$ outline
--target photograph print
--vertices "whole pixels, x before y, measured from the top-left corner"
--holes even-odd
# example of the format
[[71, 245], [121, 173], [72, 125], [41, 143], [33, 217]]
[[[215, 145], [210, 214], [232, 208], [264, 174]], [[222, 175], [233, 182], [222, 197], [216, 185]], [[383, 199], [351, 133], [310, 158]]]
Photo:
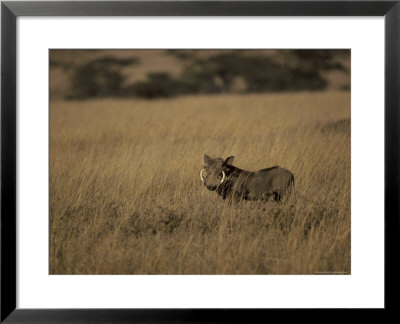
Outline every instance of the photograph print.
[[49, 274], [196, 275], [240, 275], [271, 274], [351, 275], [351, 51], [347, 49], [178, 49], [50, 49], [49, 53], [50, 123]]

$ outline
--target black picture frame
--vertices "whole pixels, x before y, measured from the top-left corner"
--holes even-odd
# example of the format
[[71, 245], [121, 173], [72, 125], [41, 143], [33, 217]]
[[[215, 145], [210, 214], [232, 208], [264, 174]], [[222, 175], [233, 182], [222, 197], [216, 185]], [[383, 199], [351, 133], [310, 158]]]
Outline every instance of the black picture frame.
[[[267, 318], [272, 313], [282, 315], [282, 310], [259, 309], [95, 309], [16, 309], [16, 195], [17, 186], [16, 177], [16, 39], [17, 35], [16, 20], [18, 16], [384, 16], [385, 24], [385, 200], [385, 311], [396, 310], [397, 305], [395, 297], [399, 288], [399, 275], [394, 263], [398, 256], [400, 220], [399, 216], [400, 202], [399, 188], [400, 135], [400, 0], [394, 1], [157, 1], [120, 1], [63, 2], [59, 1], [45, 2], [19, 2], [5, 1], [1, 3], [1, 242], [1, 322], [10, 323], [76, 323], [99, 322], [105, 323], [152, 322], [244, 322], [254, 322], [256, 318]], [[309, 311], [297, 310], [297, 313], [309, 315]]]

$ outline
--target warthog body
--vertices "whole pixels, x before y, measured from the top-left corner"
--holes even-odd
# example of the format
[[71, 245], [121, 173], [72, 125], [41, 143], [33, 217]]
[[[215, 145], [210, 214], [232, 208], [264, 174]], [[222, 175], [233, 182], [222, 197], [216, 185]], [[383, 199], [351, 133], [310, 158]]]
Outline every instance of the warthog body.
[[212, 159], [208, 155], [204, 155], [205, 166], [200, 173], [200, 177], [207, 189], [217, 192], [224, 199], [231, 197], [236, 200], [242, 199], [249, 200], [267, 200], [272, 197], [278, 202], [293, 189], [294, 183], [294, 176], [289, 170], [276, 166], [253, 172], [240, 169], [232, 165], [234, 157], [228, 157], [225, 161], [221, 158]]

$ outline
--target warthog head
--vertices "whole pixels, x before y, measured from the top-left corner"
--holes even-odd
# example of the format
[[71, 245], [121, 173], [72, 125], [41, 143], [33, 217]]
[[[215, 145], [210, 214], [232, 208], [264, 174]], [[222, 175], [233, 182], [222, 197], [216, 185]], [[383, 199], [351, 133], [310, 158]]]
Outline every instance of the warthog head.
[[205, 154], [204, 159], [205, 164], [203, 168], [200, 173], [200, 177], [202, 181], [207, 188], [212, 191], [216, 190], [226, 179], [226, 172], [228, 172], [229, 168], [228, 166], [232, 164], [234, 157], [232, 156], [228, 157], [225, 161], [221, 158], [212, 159], [212, 158]]

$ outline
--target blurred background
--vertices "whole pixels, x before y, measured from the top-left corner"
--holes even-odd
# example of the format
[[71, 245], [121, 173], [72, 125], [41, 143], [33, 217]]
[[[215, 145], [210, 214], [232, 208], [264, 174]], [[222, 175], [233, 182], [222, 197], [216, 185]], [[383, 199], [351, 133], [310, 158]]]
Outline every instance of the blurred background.
[[288, 50], [139, 50], [82, 50], [50, 49], [50, 99], [59, 99], [78, 100], [94, 98], [126, 98], [133, 97], [150, 99], [174, 97], [184, 95], [232, 93], [254, 93], [334, 90], [350, 90], [350, 50], [306, 50], [302, 49]]

